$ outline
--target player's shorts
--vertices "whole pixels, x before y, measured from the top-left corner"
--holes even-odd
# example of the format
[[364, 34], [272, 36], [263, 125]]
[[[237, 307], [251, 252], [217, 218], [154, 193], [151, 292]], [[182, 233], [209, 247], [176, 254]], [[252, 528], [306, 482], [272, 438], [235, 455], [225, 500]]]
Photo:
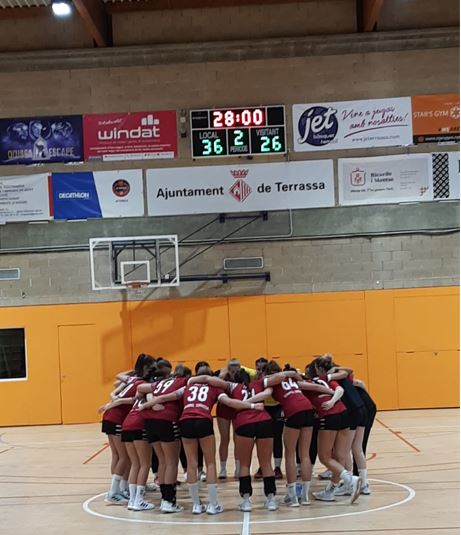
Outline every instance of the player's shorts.
[[120, 424], [118, 424], [104, 420], [102, 422], [102, 429], [101, 427], [102, 432], [108, 435], [120, 436], [122, 427]]
[[327, 415], [319, 419], [319, 431], [326, 430], [335, 430], [337, 431], [349, 428], [349, 419], [346, 410], [341, 413], [337, 414]]
[[147, 440], [150, 443], [159, 442], [173, 442], [180, 438], [179, 430], [176, 423], [165, 420], [146, 419], [145, 421]]
[[131, 442], [136, 441], [147, 440], [146, 432], [145, 429], [141, 429], [143, 430], [133, 430], [123, 431], [122, 429], [121, 438], [122, 442]]
[[274, 438], [274, 428], [273, 430], [274, 423], [272, 419], [267, 421], [259, 422], [247, 424], [241, 426], [235, 430], [235, 431], [238, 436], [256, 439]]
[[349, 426], [351, 430], [355, 430], [359, 427], [365, 427], [367, 422], [367, 410], [363, 407], [356, 408], [346, 411], [349, 419]]
[[315, 422], [315, 415], [313, 410], [303, 410], [291, 416], [285, 420], [285, 426], [296, 429], [300, 429], [306, 427], [313, 427]]
[[182, 438], [191, 439], [197, 439], [204, 438], [211, 435], [214, 435], [213, 423], [211, 419], [205, 418], [198, 418], [194, 419], [189, 419], [183, 420], [179, 422], [180, 433]]

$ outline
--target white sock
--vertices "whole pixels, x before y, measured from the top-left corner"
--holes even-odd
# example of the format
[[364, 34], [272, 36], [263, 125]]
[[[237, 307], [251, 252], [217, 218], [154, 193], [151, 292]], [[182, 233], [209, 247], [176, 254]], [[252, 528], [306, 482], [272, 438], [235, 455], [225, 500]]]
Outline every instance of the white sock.
[[189, 491], [189, 493], [194, 505], [198, 505], [200, 504], [199, 491], [199, 484], [197, 481], [196, 483], [188, 485]]
[[132, 505], [135, 503], [137, 489], [137, 485], [135, 484], [129, 484], [129, 492], [130, 496], [129, 500], [129, 504]]
[[145, 490], [145, 486], [139, 485], [137, 485], [136, 488], [136, 492], [135, 503], [138, 504], [139, 504], [144, 501]]
[[221, 461], [220, 463], [220, 467], [221, 471], [226, 471], [226, 467], [227, 461]]
[[274, 458], [274, 467], [277, 468], [281, 468], [282, 460], [281, 458]]
[[216, 484], [208, 484], [207, 486], [208, 490], [208, 494], [209, 502], [210, 504], [215, 505], [218, 503], [217, 486]]
[[307, 498], [309, 495], [310, 488], [311, 482], [311, 481], [304, 481], [302, 482], [303, 486], [303, 493]]
[[295, 498], [297, 496], [296, 491], [296, 482], [294, 483], [287, 484], [287, 488], [288, 494], [291, 498]]
[[345, 485], [350, 485], [352, 481], [352, 477], [350, 473], [345, 469], [341, 472], [340, 477], [343, 481]]
[[111, 484], [109, 492], [109, 496], [114, 496], [114, 495], [119, 493], [120, 491], [120, 483], [122, 479], [122, 477], [118, 475], [114, 474], [113, 476], [112, 474]]
[[359, 477], [361, 481], [361, 485], [364, 486], [368, 485], [367, 469], [360, 469], [358, 470], [359, 474]]
[[120, 482], [120, 492], [122, 492], [127, 491], [129, 487], [128, 486], [128, 481], [124, 479], [123, 478]]

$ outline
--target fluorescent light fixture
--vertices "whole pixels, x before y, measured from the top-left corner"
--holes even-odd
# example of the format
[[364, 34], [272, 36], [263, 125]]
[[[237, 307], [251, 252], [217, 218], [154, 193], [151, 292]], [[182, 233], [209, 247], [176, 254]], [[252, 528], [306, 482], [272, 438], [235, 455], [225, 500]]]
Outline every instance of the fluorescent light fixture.
[[51, 5], [54, 15], [59, 16], [57, 17], [62, 17], [70, 15], [72, 11], [72, 4], [71, 0], [53, 0]]

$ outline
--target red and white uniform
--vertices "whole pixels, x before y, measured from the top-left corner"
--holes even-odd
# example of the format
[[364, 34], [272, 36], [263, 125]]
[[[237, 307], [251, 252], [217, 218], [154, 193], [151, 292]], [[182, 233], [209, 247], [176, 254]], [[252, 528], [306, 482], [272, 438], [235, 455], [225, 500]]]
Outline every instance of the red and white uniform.
[[[302, 391], [295, 380], [291, 378], [287, 378], [279, 384], [272, 387], [273, 391], [272, 396], [281, 406], [285, 417], [288, 418], [302, 411], [309, 411], [313, 409], [311, 402], [304, 396]], [[267, 382], [268, 378], [264, 378], [264, 386], [267, 386]]]
[[[322, 404], [327, 401], [331, 400], [333, 396], [329, 394], [324, 394], [313, 391], [304, 391], [305, 394], [311, 402], [314, 407], [316, 414], [318, 418], [323, 418], [323, 417], [341, 413], [346, 411], [346, 408], [344, 404], [341, 400], [337, 401], [333, 407], [328, 410], [322, 409]], [[313, 383], [335, 390], [339, 387], [339, 384], [333, 380], [328, 381], [327, 377], [323, 378], [317, 377], [313, 379]]]
[[[122, 431], [129, 431], [144, 430], [144, 420], [143, 411], [139, 411], [137, 410], [140, 404], [143, 400], [141, 399], [136, 399], [131, 409], [126, 417], [123, 422]], [[137, 387], [146, 383], [142, 380], [134, 382], [135, 392], [136, 392]]]
[[[244, 401], [264, 391], [263, 379], [259, 379], [252, 382], [246, 388], [243, 384], [231, 383], [229, 389], [229, 397], [236, 400]], [[264, 410], [262, 411], [251, 409], [243, 409], [245, 410], [235, 411], [234, 424], [235, 429], [245, 425], [272, 420], [271, 416]]]
[[180, 421], [191, 419], [207, 419], [212, 420], [211, 411], [216, 402], [218, 397], [224, 391], [220, 388], [214, 387], [207, 384], [194, 384], [185, 387], [182, 400], [183, 399], [184, 408], [181, 416]]
[[[178, 422], [181, 412], [181, 400], [179, 399], [173, 401], [162, 403], [164, 408], [161, 410], [146, 409], [142, 411], [143, 417], [147, 419], [164, 420], [172, 422]], [[152, 384], [151, 388], [153, 396], [157, 397], [175, 392], [186, 385], [187, 379], [183, 377], [172, 377], [163, 379]]]
[[[107, 410], [103, 414], [103, 421], [111, 422], [115, 424], [121, 425], [129, 413], [133, 405], [126, 404], [122, 404]], [[133, 376], [126, 383], [125, 387], [117, 396], [118, 399], [122, 399], [134, 397], [136, 396], [137, 387], [136, 383], [141, 384], [144, 382], [137, 377]]]

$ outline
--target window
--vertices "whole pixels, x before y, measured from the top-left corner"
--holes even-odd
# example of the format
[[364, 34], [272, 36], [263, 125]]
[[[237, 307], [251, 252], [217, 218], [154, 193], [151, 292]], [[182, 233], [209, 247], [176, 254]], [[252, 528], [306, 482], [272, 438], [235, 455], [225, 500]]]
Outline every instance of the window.
[[0, 380], [18, 380], [27, 378], [26, 363], [25, 338], [24, 328], [16, 328], [14, 329], [0, 329]]

